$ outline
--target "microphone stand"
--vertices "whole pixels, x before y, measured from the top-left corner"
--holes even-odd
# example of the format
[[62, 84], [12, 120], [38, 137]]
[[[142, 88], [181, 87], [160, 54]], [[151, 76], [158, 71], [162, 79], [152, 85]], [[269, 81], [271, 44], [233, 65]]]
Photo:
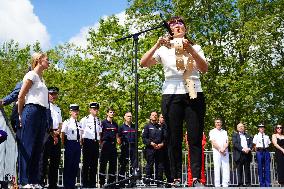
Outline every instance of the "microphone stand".
[[165, 27], [164, 23], [160, 25], [152, 28], [151, 28], [120, 38], [115, 40], [115, 42], [118, 42], [129, 38], [133, 38], [134, 42], [134, 57], [135, 63], [134, 61], [135, 67], [134, 71], [135, 77], [135, 126], [136, 134], [135, 143], [136, 147], [135, 156], [136, 160], [134, 166], [132, 174], [130, 177], [113, 183], [107, 184], [103, 187], [106, 188], [120, 188], [116, 185], [128, 183], [130, 180], [130, 185], [128, 186], [134, 186], [137, 180], [141, 180], [151, 182], [149, 181], [159, 184], [163, 184], [167, 186], [170, 185], [169, 183], [162, 181], [149, 178], [142, 177], [141, 172], [139, 168], [138, 151], [138, 72], [137, 74], [138, 66], [138, 61], [137, 63], [138, 55], [137, 56], [138, 49], [138, 45], [139, 35], [140, 35], [149, 31], [155, 30], [159, 28]]

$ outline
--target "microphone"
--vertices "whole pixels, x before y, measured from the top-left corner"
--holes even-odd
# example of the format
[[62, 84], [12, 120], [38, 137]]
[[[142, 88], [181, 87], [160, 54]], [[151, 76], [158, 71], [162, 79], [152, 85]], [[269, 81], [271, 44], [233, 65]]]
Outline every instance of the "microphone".
[[173, 33], [168, 23], [165, 21], [163, 16], [161, 12], [160, 14], [160, 18], [164, 21], [162, 21], [162, 26], [167, 29], [168, 33], [172, 36], [173, 36]]

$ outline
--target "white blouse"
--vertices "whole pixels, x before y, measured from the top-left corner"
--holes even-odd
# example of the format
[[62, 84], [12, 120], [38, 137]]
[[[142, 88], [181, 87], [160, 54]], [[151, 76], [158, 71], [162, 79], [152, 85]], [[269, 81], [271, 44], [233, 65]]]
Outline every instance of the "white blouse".
[[49, 108], [48, 97], [48, 90], [44, 82], [44, 80], [41, 80], [37, 73], [32, 70], [33, 71], [30, 71], [24, 76], [23, 81], [24, 82], [28, 80], [31, 80], [33, 84], [32, 85], [27, 94], [25, 98], [25, 104], [37, 104], [47, 108]]
[[[183, 76], [184, 70], [180, 70], [178, 71], [176, 67], [176, 62], [175, 49], [173, 48], [168, 48], [164, 46], [162, 46], [154, 53], [153, 57], [156, 61], [161, 63], [163, 66], [165, 76], [165, 80], [163, 86], [163, 94], [183, 94], [188, 93], [188, 91], [184, 84], [184, 81]], [[195, 85], [195, 88], [196, 92], [202, 92], [201, 84], [200, 79], [199, 73], [194, 60], [194, 67], [192, 72], [190, 76], [189, 76], [193, 81]], [[193, 47], [198, 54], [203, 58], [205, 59], [204, 53], [199, 45], [193, 45]], [[183, 56], [184, 62], [187, 62], [188, 57]]]

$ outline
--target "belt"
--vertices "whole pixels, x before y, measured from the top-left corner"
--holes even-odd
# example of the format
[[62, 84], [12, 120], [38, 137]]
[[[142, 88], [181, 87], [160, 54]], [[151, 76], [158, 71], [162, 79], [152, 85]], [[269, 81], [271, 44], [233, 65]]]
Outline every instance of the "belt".
[[81, 142], [78, 140], [71, 140], [67, 139], [67, 141], [74, 142]]
[[83, 140], [87, 140], [97, 142], [99, 142], [99, 140], [91, 139], [87, 138], [83, 138]]
[[47, 108], [43, 106], [38, 104], [29, 103], [24, 105], [25, 106], [35, 106], [42, 109], [46, 109]]
[[258, 147], [257, 146], [256, 151], [267, 151], [269, 149], [267, 148]]

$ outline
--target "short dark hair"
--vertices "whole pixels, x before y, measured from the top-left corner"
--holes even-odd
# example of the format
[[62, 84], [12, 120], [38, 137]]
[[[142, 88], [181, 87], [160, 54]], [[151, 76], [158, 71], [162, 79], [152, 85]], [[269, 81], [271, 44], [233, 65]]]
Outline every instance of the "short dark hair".
[[[185, 23], [183, 18], [180, 16], [174, 16], [170, 18], [167, 22], [168, 26], [169, 25], [172, 23], [179, 22], [183, 23], [184, 26], [187, 31], [187, 28], [186, 23]], [[189, 41], [191, 45], [192, 45], [196, 44], [186, 36], [188, 35], [186, 35], [183, 37]]]
[[110, 107], [107, 109], [107, 113], [111, 111], [115, 112], [114, 108]]
[[153, 112], [157, 113], [157, 115], [159, 115], [158, 111], [153, 110], [151, 111], [150, 112], [150, 117]]

